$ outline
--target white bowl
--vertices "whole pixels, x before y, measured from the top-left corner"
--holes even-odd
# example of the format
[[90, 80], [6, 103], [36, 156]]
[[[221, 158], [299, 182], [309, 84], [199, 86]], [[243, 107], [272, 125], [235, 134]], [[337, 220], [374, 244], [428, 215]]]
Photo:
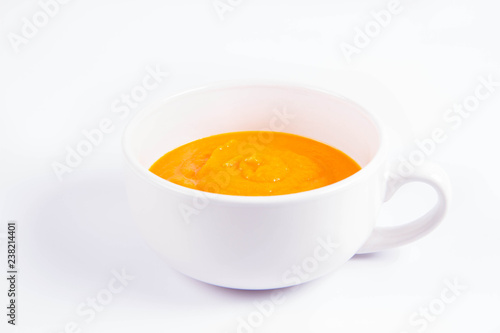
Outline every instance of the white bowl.
[[[271, 83], [257, 83], [237, 84], [231, 83], [196, 89], [170, 97], [153, 107], [141, 111], [129, 124], [123, 137], [123, 147], [127, 163], [127, 181], [130, 204], [141, 231], [150, 245], [163, 256], [173, 268], [191, 277], [214, 285], [243, 289], [266, 289], [291, 286], [317, 278], [337, 268], [358, 252], [369, 252], [403, 244], [415, 240], [432, 230], [443, 217], [447, 206], [447, 192], [446, 175], [436, 167], [428, 167], [406, 177], [387, 180], [384, 133], [379, 123], [372, 115], [355, 103], [331, 93], [303, 86]], [[270, 196], [238, 196], [209, 193], [180, 186], [163, 179], [148, 171], [149, 167], [166, 152], [191, 141], [220, 133], [251, 130], [271, 130], [292, 133], [320, 141], [342, 150], [360, 164], [362, 170], [340, 182], [317, 189], [293, 194]], [[425, 216], [409, 224], [392, 228], [374, 228], [381, 205], [398, 187], [409, 181], [424, 181], [436, 189], [439, 199], [434, 209]]]

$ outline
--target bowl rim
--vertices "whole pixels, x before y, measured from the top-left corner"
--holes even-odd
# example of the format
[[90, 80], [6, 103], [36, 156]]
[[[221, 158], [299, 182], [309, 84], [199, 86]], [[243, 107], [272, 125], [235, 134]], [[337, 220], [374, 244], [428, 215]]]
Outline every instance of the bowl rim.
[[[387, 152], [386, 143], [386, 135], [382, 124], [377, 117], [360, 105], [352, 100], [332, 91], [307, 84], [269, 80], [225, 80], [188, 89], [168, 96], [151, 105], [140, 110], [127, 124], [122, 136], [122, 148], [126, 163], [135, 174], [152, 185], [179, 194], [198, 198], [203, 197], [211, 202], [250, 204], [272, 204], [313, 199], [344, 190], [353, 184], [360, 182], [384, 163]], [[166, 104], [172, 101], [193, 96], [199, 93], [236, 88], [248, 88], [256, 86], [261, 87], [295, 89], [312, 92], [322, 95], [339, 99], [355, 107], [374, 126], [379, 138], [379, 144], [376, 152], [366, 166], [354, 174], [338, 182], [315, 189], [295, 193], [265, 196], [246, 196], [212, 193], [186, 187], [176, 184], [158, 176], [142, 166], [134, 156], [129, 145], [130, 137], [134, 128], [140, 124], [142, 120], [152, 114]]]

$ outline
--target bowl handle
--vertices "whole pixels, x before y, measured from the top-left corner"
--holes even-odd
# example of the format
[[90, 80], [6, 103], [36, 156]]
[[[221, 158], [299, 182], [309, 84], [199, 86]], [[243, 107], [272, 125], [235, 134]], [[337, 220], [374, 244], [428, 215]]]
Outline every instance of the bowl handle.
[[387, 183], [387, 189], [384, 202], [388, 201], [399, 188], [408, 183], [415, 182], [422, 182], [432, 186], [438, 195], [438, 201], [432, 209], [422, 216], [413, 221], [400, 226], [388, 227], [376, 227], [366, 242], [357, 253], [359, 254], [375, 252], [403, 245], [419, 239], [431, 232], [443, 219], [450, 204], [451, 198], [451, 188], [448, 176], [443, 169], [432, 163], [426, 163], [409, 175], [393, 178], [388, 178]]

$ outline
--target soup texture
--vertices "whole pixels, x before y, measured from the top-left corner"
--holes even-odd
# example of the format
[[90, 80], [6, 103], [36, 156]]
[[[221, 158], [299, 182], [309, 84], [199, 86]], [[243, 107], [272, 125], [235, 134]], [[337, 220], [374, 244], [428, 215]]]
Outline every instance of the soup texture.
[[357, 163], [342, 151], [320, 142], [304, 137], [288, 133], [264, 131], [245, 131], [220, 134], [200, 139], [181, 146], [165, 154], [150, 167], [151, 172], [173, 183], [190, 188], [213, 193], [246, 196], [264, 196], [288, 194], [311, 190], [335, 183], [352, 175], [361, 169]]

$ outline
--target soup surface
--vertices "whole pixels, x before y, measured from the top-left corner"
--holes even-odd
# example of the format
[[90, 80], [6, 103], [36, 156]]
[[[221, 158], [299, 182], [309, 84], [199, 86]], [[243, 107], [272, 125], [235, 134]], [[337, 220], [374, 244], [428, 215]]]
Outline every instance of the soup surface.
[[262, 131], [244, 131], [216, 135], [193, 141], [168, 152], [150, 167], [150, 171], [163, 178], [179, 185], [203, 191], [223, 194], [247, 196], [263, 196], [287, 194], [310, 190], [332, 184], [348, 177], [362, 169], [354, 160], [341, 151], [323, 143], [304, 137], [286, 133]]

